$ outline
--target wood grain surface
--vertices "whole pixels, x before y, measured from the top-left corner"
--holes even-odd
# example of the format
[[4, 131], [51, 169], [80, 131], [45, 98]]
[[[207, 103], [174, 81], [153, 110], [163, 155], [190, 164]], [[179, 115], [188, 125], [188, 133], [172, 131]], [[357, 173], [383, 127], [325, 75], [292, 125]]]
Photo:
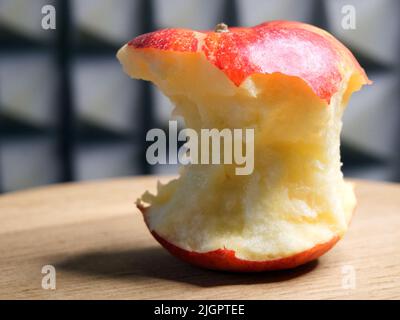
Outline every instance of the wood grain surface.
[[[138, 211], [134, 206], [134, 201], [146, 189], [154, 190], [157, 177], [140, 177], [115, 180], [59, 185], [8, 194], [0, 196], [0, 298], [7, 299], [117, 299], [341, 299], [400, 299], [400, 185], [356, 181], [356, 188], [359, 204], [350, 229], [345, 238], [332, 250], [318, 260], [293, 270], [255, 274], [237, 274], [209, 271], [196, 268], [177, 260], [162, 249], [149, 234]], [[56, 269], [56, 290], [44, 290], [41, 286], [43, 265], [53, 265]]]

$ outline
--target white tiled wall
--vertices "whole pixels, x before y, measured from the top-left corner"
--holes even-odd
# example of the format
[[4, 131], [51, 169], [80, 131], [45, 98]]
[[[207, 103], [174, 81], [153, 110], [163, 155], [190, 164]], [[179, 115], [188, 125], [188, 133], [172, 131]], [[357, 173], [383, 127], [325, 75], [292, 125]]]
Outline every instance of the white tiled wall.
[[74, 61], [72, 71], [72, 79], [74, 98], [78, 117], [89, 124], [122, 134], [139, 130], [139, 114], [141, 111], [138, 98], [138, 83], [132, 80], [122, 72], [119, 62], [113, 57], [86, 57], [82, 58], [78, 58]]
[[[140, 162], [144, 157], [141, 141], [129, 138], [141, 132], [144, 120], [143, 113], [152, 111], [154, 118], [151, 126], [166, 128], [172, 108], [171, 104], [154, 86], [150, 90], [152, 105], [143, 105], [143, 85], [124, 75], [115, 57], [116, 50], [125, 42], [143, 32], [143, 21], [153, 21], [153, 29], [171, 27], [191, 28], [200, 30], [213, 29], [215, 25], [228, 17], [226, 10], [230, 7], [237, 15], [235, 21], [244, 26], [251, 26], [268, 20], [281, 19], [311, 22], [315, 17], [315, 0], [152, 0], [152, 17], [144, 16], [142, 10], [146, 0], [69, 0], [71, 12], [72, 47], [70, 76], [73, 108], [79, 125], [91, 125], [104, 135], [111, 134], [114, 140], [87, 141], [78, 136], [76, 140], [74, 161], [77, 179], [93, 179], [142, 173]], [[59, 120], [59, 108], [62, 103], [58, 94], [60, 89], [59, 71], [52, 41], [57, 35], [56, 31], [45, 32], [40, 26], [42, 5], [56, 4], [56, 0], [0, 0], [0, 40], [5, 35], [11, 35], [16, 42], [21, 35], [19, 48], [8, 48], [5, 42], [0, 43], [0, 121], [14, 121], [25, 126], [42, 129], [41, 134], [0, 133], [0, 185], [5, 191], [58, 181], [60, 174], [60, 167], [57, 140], [54, 129]], [[321, 13], [322, 18], [326, 16], [328, 29], [368, 64], [376, 67], [369, 75], [375, 84], [354, 95], [344, 118], [343, 140], [346, 145], [384, 161], [385, 165], [358, 168], [349, 174], [377, 179], [391, 179], [400, 161], [400, 115], [399, 96], [400, 2], [396, 0], [320, 0], [326, 11]], [[344, 30], [341, 25], [343, 5], [353, 5], [356, 11], [356, 30]], [[153, 173], [175, 173], [178, 166], [157, 166], [151, 169]], [[95, 48], [85, 52], [85, 42], [89, 35], [96, 44]], [[22, 49], [26, 39], [35, 44], [33, 48]], [[97, 48], [105, 48], [105, 52], [96, 52]]]

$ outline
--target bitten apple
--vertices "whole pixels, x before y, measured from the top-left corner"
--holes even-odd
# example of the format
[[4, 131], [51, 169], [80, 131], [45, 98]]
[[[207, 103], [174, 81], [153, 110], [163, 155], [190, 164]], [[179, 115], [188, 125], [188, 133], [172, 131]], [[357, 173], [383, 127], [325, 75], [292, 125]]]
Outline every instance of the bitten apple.
[[179, 178], [165, 185], [159, 185], [157, 195], [146, 192], [138, 202], [138, 207], [143, 213], [146, 224], [155, 238], [170, 252], [181, 259], [206, 268], [236, 271], [259, 271], [291, 268], [317, 258], [332, 247], [345, 234], [356, 203], [353, 187], [343, 179], [339, 152], [342, 114], [351, 94], [370, 82], [366, 75], [349, 50], [328, 33], [311, 25], [287, 21], [272, 21], [250, 28], [229, 28], [221, 23], [214, 31], [204, 32], [182, 29], [165, 29], [137, 37], [120, 49], [117, 55], [125, 70], [131, 77], [152, 81], [175, 104], [175, 113], [183, 117], [187, 126], [196, 130], [204, 128], [255, 128], [255, 161], [253, 174], [246, 176], [236, 176], [233, 165], [190, 165], [183, 168]]

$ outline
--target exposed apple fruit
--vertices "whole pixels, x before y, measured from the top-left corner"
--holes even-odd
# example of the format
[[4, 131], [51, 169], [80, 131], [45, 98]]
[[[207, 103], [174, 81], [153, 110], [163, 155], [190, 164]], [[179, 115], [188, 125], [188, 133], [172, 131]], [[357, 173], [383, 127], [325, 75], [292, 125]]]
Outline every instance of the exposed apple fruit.
[[152, 81], [175, 104], [175, 112], [183, 117], [187, 126], [196, 130], [204, 128], [255, 128], [255, 161], [253, 174], [245, 176], [236, 176], [233, 165], [190, 165], [183, 168], [179, 178], [165, 185], [159, 185], [157, 195], [146, 192], [138, 202], [148, 228], [161, 245], [178, 258], [206, 268], [236, 271], [259, 271], [291, 268], [315, 259], [331, 248], [345, 234], [356, 203], [353, 186], [345, 182], [341, 173], [340, 150], [341, 117], [351, 94], [370, 82], [365, 73], [349, 50], [327, 32], [307, 24], [285, 21], [272, 21], [250, 28], [230, 28], [220, 24], [214, 31], [204, 32], [182, 29], [166, 29], [139, 36], [120, 49], [117, 55], [125, 70], [131, 77]]

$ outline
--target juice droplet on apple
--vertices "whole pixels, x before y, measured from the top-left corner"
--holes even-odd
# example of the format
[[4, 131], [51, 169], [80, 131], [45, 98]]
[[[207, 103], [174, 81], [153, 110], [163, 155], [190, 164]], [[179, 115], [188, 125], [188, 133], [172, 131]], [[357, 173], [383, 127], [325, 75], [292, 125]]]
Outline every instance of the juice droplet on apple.
[[229, 32], [228, 26], [224, 23], [220, 23], [218, 24], [217, 24], [214, 30], [217, 33]]

